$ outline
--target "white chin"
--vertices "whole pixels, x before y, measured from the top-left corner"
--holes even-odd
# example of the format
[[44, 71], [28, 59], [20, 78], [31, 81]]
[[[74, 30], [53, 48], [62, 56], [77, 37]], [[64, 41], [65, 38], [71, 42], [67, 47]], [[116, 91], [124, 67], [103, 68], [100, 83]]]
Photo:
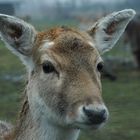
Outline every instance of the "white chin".
[[73, 125], [79, 129], [83, 129], [83, 130], [87, 129], [94, 130], [99, 129], [104, 126], [105, 123], [103, 123], [96, 125], [92, 125], [84, 123], [75, 123], [77, 124]]

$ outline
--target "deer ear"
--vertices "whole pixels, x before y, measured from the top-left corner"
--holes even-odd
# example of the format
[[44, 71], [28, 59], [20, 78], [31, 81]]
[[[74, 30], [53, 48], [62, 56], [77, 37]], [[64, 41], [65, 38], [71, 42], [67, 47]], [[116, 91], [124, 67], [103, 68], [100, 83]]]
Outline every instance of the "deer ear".
[[134, 16], [136, 14], [134, 10], [130, 9], [125, 9], [127, 10], [118, 11], [120, 12], [115, 12], [107, 16], [96, 22], [90, 30], [88, 30], [88, 32], [92, 37], [96, 45], [96, 46], [100, 53], [103, 53], [109, 50], [113, 47], [120, 37], [121, 35], [124, 31], [126, 27], [129, 22]]
[[27, 61], [25, 59], [31, 55], [31, 52], [33, 47], [33, 43], [35, 39], [36, 35], [36, 32], [34, 28], [30, 25], [22, 20], [11, 16], [0, 14], [0, 34], [2, 39], [5, 43], [7, 47], [8, 48], [14, 53], [20, 57], [23, 61]]

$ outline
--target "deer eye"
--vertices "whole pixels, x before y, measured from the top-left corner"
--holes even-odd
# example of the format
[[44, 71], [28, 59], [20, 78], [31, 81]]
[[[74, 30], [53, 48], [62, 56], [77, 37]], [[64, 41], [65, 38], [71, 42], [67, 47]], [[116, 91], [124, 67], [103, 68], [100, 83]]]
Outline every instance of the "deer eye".
[[48, 74], [56, 71], [52, 63], [48, 61], [44, 63], [43, 62], [42, 66], [44, 73]]
[[102, 63], [104, 62], [101, 62], [97, 64], [97, 70], [100, 72], [102, 72], [104, 64]]

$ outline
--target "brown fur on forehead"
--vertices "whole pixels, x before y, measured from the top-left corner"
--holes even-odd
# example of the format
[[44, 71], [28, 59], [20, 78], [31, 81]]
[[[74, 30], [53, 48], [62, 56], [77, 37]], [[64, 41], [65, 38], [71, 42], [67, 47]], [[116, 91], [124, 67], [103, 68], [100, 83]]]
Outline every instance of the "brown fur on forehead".
[[56, 59], [56, 61], [61, 60], [60, 63], [61, 64], [66, 63], [66, 64], [70, 63], [70, 65], [74, 64], [78, 65], [82, 63], [82, 66], [84, 62], [85, 65], [89, 65], [91, 63], [95, 63], [97, 56], [98, 58], [98, 54], [97, 50], [91, 47], [90, 47], [83, 43], [83, 44], [81, 42], [77, 44], [83, 45], [82, 46], [83, 47], [78, 46], [74, 46], [75, 42], [70, 42], [70, 40], [64, 40], [59, 42], [54, 42], [57, 43], [53, 47], [49, 49], [51, 54], [53, 54], [54, 59]]
[[[99, 55], [97, 51], [94, 47], [90, 46], [89, 41], [91, 41], [90, 37], [85, 33], [69, 28], [65, 27], [61, 27], [57, 28], [54, 28], [49, 30], [45, 32], [40, 32], [37, 37], [36, 44], [36, 46], [33, 52], [35, 55], [35, 59], [37, 55], [39, 59], [41, 57], [39, 56], [45, 53], [46, 53], [47, 50], [51, 52], [52, 52], [56, 59], [56, 60], [60, 60], [59, 59], [55, 57], [57, 56], [55, 55], [60, 54], [56, 57], [63, 58], [63, 63], [65, 59], [67, 63], [68, 62], [72, 60], [77, 61], [79, 64], [79, 61], [83, 61], [82, 62], [86, 60], [87, 61], [90, 63], [89, 59], [93, 60], [93, 58], [95, 62], [96, 60], [95, 58]], [[54, 45], [48, 49], [46, 46], [46, 51], [44, 48], [41, 54], [37, 52], [39, 46], [40, 47], [48, 41], [53, 41], [54, 43]], [[61, 60], [60, 64], [63, 64]], [[91, 62], [94, 63], [93, 61]], [[87, 63], [86, 61], [85, 63]]]
[[81, 50], [82, 48], [82, 51], [85, 47], [87, 50], [87, 46], [90, 50], [91, 48], [91, 47], [88, 43], [89, 40], [85, 39], [87, 38], [82, 38], [84, 37], [79, 35], [79, 34], [72, 32], [67, 32], [63, 34], [62, 34], [57, 38], [54, 40], [55, 46], [60, 48], [68, 50], [73, 50], [71, 51], [76, 50]]
[[67, 27], [61, 26], [63, 27], [58, 27], [47, 30], [43, 32], [39, 32], [37, 35], [36, 41], [36, 45], [39, 47], [43, 42], [44, 44], [44, 40], [54, 41], [56, 39], [60, 36], [66, 34], [66, 33], [73, 34], [76, 36], [78, 36], [86, 40], [90, 40], [91, 38], [88, 36], [89, 35], [83, 32], [81, 32], [75, 29]]

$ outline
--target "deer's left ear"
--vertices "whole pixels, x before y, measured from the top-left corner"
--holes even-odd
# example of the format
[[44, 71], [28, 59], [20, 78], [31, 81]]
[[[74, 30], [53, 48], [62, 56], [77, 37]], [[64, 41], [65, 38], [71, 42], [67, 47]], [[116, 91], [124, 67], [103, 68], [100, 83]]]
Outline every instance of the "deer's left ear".
[[113, 47], [120, 37], [121, 35], [124, 31], [126, 27], [129, 22], [134, 16], [136, 14], [134, 10], [130, 9], [125, 9], [127, 10], [118, 11], [120, 12], [115, 12], [107, 16], [96, 22], [90, 30], [88, 30], [88, 33], [92, 36], [97, 48], [101, 54], [109, 50]]
[[20, 19], [11, 16], [0, 14], [0, 34], [2, 39], [5, 43], [6, 45], [10, 50], [21, 58], [27, 56], [29, 56], [31, 52], [33, 45], [34, 39], [35, 41], [36, 32], [34, 28], [29, 24]]

